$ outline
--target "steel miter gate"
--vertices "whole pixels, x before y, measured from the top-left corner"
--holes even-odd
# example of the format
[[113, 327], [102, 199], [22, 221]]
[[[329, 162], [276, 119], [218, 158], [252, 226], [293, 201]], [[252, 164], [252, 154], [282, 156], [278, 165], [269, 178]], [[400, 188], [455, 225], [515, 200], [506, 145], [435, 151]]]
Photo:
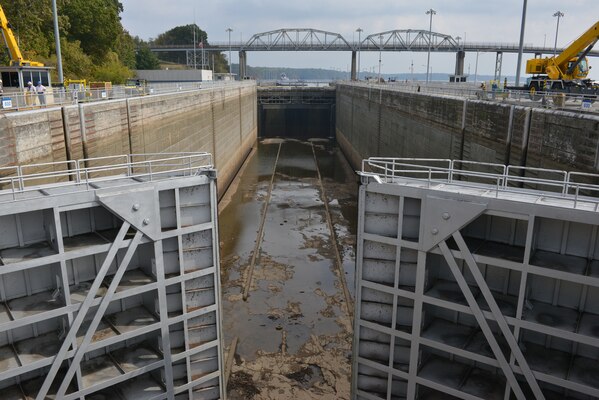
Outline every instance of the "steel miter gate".
[[0, 386], [2, 399], [213, 399], [224, 398], [219, 268], [215, 172], [210, 154], [202, 153], [133, 155], [10, 168], [0, 170], [0, 371]]
[[599, 199], [589, 195], [597, 195], [599, 187], [586, 182], [597, 182], [597, 175], [448, 160], [374, 158], [364, 161], [359, 199], [359, 214], [352, 391], [353, 399], [599, 399]]

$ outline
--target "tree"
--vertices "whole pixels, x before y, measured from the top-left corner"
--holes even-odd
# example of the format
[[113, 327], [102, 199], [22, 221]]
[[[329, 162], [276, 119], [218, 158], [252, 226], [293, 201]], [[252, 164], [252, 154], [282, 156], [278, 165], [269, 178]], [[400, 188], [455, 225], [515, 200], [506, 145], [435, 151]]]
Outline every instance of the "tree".
[[[207, 42], [207, 33], [199, 28], [196, 24], [189, 24], [191, 25], [178, 26], [167, 31], [159, 35], [152, 43], [156, 45], [193, 45], [194, 36], [197, 42]], [[194, 34], [194, 29], [195, 31], [195, 37]]]
[[61, 12], [68, 17], [69, 25], [66, 37], [70, 40], [76, 40], [80, 41], [82, 49], [97, 62], [101, 62], [105, 57], [108, 52], [116, 48], [117, 40], [123, 33], [123, 29], [120, 22], [119, 13], [122, 8], [120, 1], [110, 0], [66, 0]]
[[[167, 31], [161, 34], [150, 43], [153, 45], [188, 45], [193, 48], [193, 40], [195, 35], [198, 51], [200, 51], [199, 44], [201, 43], [206, 46], [209, 44], [207, 33], [201, 29], [195, 24], [178, 26]], [[209, 52], [209, 64], [212, 64], [212, 56], [214, 56], [215, 72], [228, 72], [228, 65], [227, 61], [221, 52]], [[161, 52], [159, 58], [162, 60], [179, 64], [187, 64], [187, 58], [185, 52]]]
[[135, 39], [130, 35], [128, 31], [123, 30], [121, 34], [117, 39], [115, 47], [115, 52], [117, 53], [120, 60], [127, 68], [134, 69], [136, 68], [136, 47], [137, 47]]
[[141, 42], [138, 46], [136, 54], [136, 69], [141, 70], [147, 70], [160, 69], [160, 62], [158, 58], [150, 49], [147, 43]]
[[130, 70], [120, 62], [118, 55], [114, 52], [109, 52], [106, 57], [105, 61], [100, 65], [94, 68], [94, 78], [99, 81], [105, 81], [117, 84], [123, 84], [132, 74]]

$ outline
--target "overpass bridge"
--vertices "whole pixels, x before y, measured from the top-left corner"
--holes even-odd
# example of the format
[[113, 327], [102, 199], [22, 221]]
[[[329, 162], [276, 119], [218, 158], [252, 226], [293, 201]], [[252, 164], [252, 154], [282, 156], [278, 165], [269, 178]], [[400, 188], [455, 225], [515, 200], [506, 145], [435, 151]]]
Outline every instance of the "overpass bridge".
[[[495, 77], [501, 76], [502, 57], [504, 53], [519, 53], [519, 43], [495, 42], [460, 42], [460, 38], [445, 34], [426, 30], [402, 29], [391, 30], [371, 34], [357, 41], [348, 41], [339, 33], [309, 28], [284, 28], [255, 34], [247, 41], [214, 42], [200, 49], [192, 43], [183, 45], [155, 45], [150, 48], [154, 53], [169, 52], [186, 52], [188, 65], [210, 65], [206, 52], [217, 51], [235, 51], [239, 53], [240, 76], [245, 76], [247, 69], [247, 51], [334, 51], [351, 52], [351, 78], [356, 79], [356, 54], [361, 51], [408, 52], [445, 52], [456, 53], [456, 75], [463, 75], [465, 52], [496, 52]], [[553, 53], [552, 47], [529, 44], [524, 44], [523, 53], [538, 55]], [[590, 51], [588, 56], [599, 56], [599, 50]]]

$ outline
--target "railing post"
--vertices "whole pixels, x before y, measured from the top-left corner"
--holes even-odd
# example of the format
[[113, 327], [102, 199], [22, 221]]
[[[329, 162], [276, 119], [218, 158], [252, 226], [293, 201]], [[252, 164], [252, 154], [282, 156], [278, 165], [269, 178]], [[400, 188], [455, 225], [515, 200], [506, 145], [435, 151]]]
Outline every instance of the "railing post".
[[18, 177], [19, 183], [19, 187], [20, 191], [23, 191], [24, 189], [24, 181], [22, 171], [22, 167], [18, 165], [17, 170]]

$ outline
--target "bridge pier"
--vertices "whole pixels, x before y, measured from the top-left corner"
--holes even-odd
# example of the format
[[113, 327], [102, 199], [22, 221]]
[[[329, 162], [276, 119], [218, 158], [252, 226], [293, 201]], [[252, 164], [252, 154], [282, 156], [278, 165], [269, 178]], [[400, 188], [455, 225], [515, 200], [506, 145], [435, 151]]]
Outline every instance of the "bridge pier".
[[450, 82], [466, 82], [466, 76], [464, 75], [464, 71], [465, 51], [463, 50], [459, 50], [456, 54], [456, 61], [454, 75], [450, 77]]
[[240, 52], [239, 50], [239, 79], [242, 80], [247, 76], [247, 55], [245, 50], [241, 50]]
[[497, 52], [496, 55], [496, 60], [494, 77], [494, 81], [498, 81], [501, 79], [502, 67], [502, 60], [503, 52]]
[[356, 61], [356, 52], [357, 51], [353, 50], [351, 56], [351, 80], [354, 81], [358, 80], [357, 74]]

